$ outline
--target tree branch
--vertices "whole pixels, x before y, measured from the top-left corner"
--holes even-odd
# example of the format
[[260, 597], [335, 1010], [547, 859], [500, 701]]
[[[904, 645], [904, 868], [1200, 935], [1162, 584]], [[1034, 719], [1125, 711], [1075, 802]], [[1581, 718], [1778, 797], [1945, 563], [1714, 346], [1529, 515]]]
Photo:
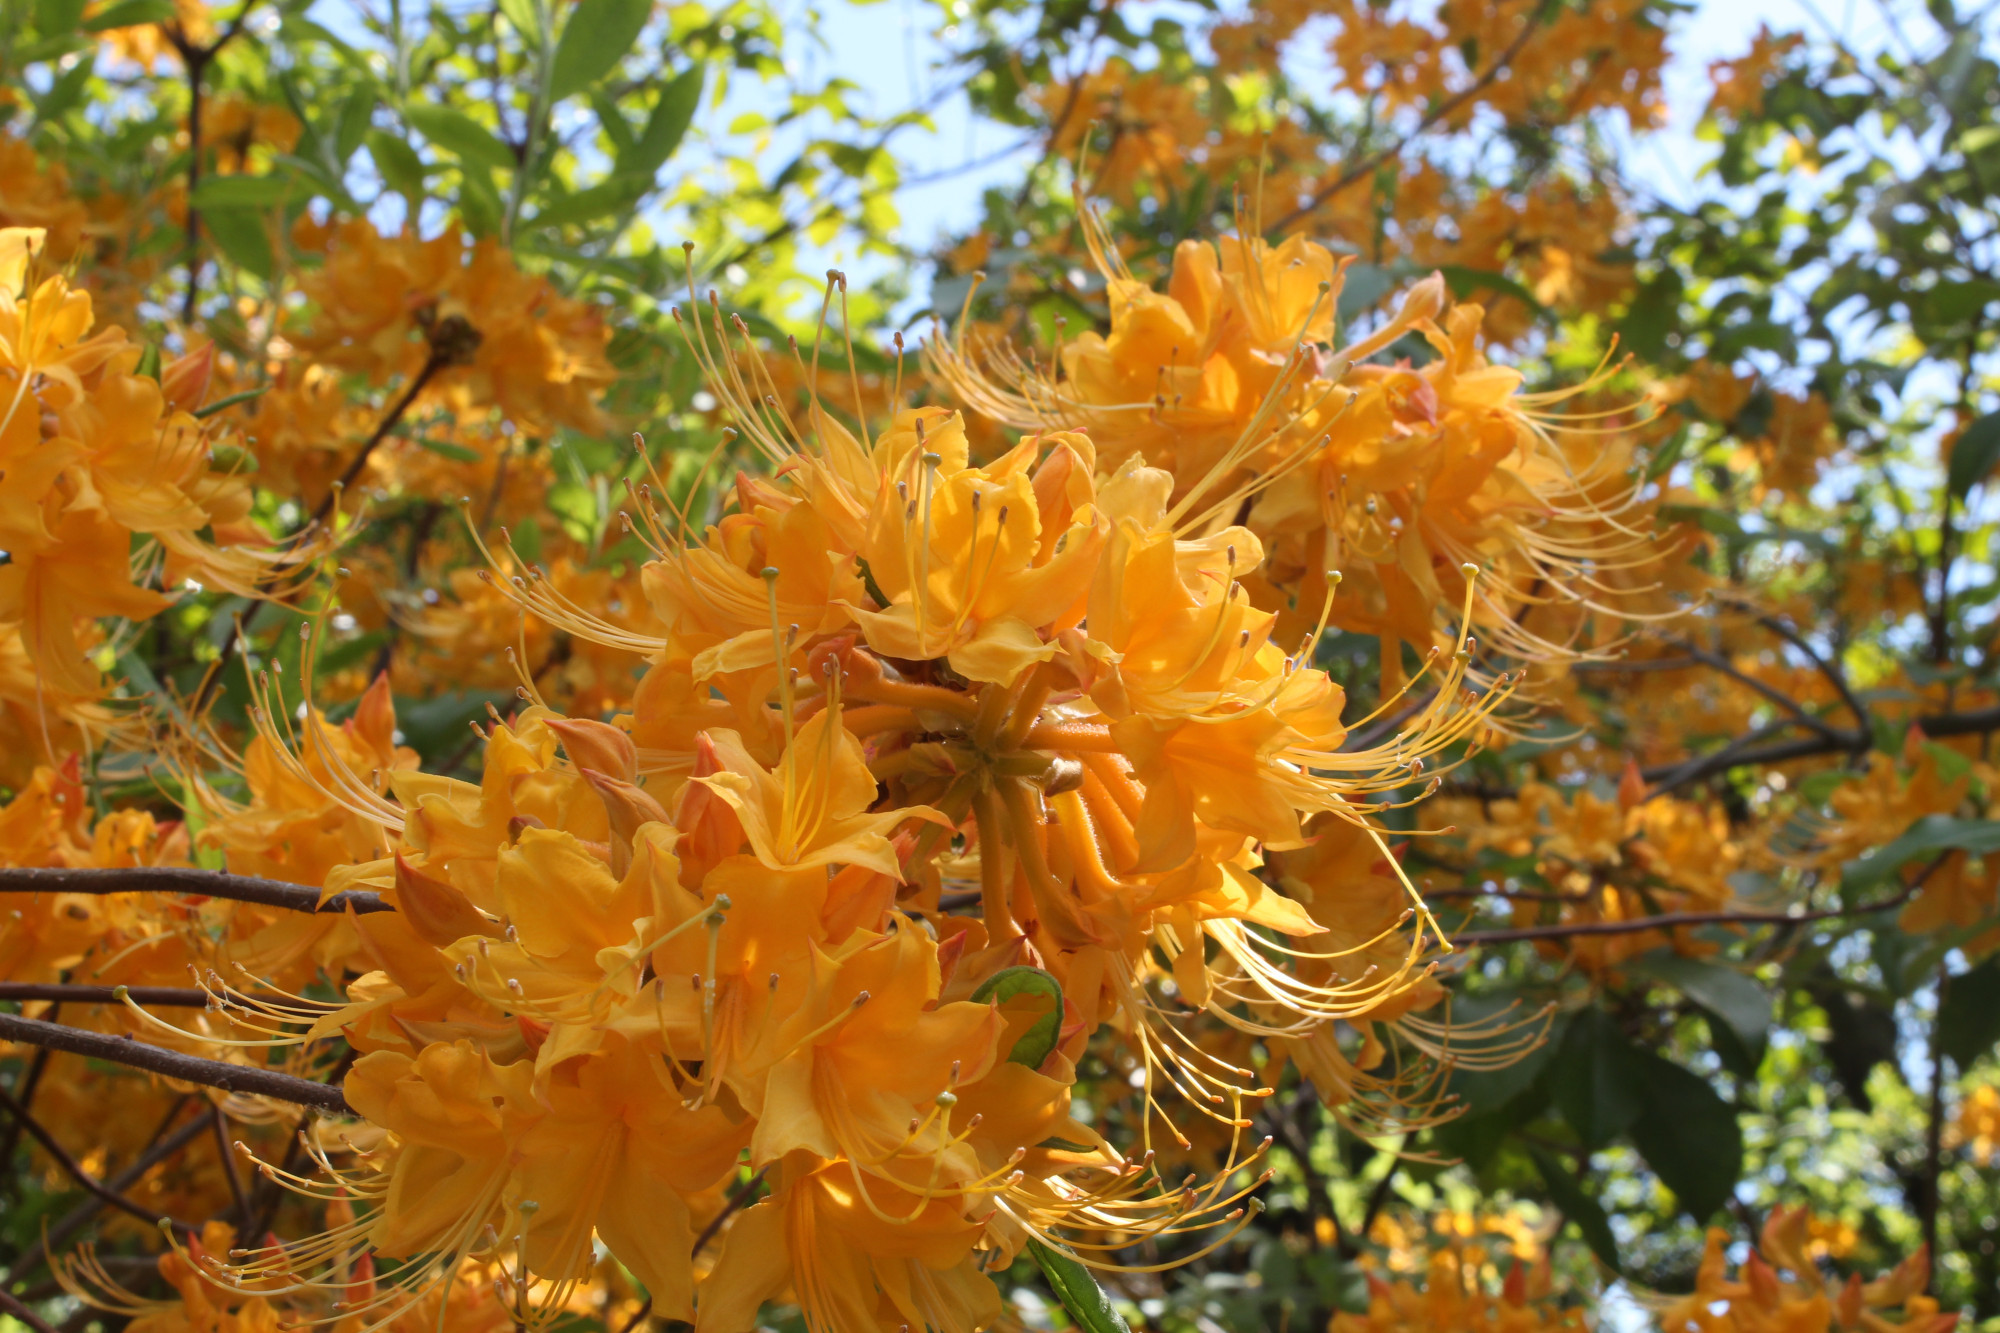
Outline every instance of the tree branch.
[[35, 1333], [56, 1333], [55, 1329], [25, 1304], [9, 1292], [4, 1286], [0, 1286], [0, 1311], [4, 1311], [11, 1317], [20, 1321]]
[[340, 893], [320, 903], [320, 890], [304, 885], [186, 867], [133, 867], [125, 868], [0, 868], [0, 893], [70, 893], [100, 895], [128, 892], [170, 893], [241, 901], [305, 912], [344, 912], [350, 909], [361, 914], [395, 910], [375, 892], [357, 890]]
[[90, 1174], [59, 1141], [9, 1093], [0, 1089], [0, 1109], [5, 1109], [64, 1171], [89, 1193], [150, 1225], [163, 1221], [189, 1234], [194, 1234], [196, 1229], [186, 1223], [163, 1217], [135, 1202]]
[[113, 1036], [7, 1014], [0, 1014], [0, 1038], [115, 1062], [183, 1081], [243, 1094], [262, 1096], [344, 1115], [353, 1115], [340, 1088], [271, 1069], [242, 1066], [194, 1056], [136, 1041], [127, 1035]]
[[[183, 1124], [170, 1135], [157, 1139], [138, 1160], [107, 1182], [109, 1188], [122, 1192], [138, 1182], [152, 1168], [179, 1151], [208, 1128], [207, 1116], [198, 1116]], [[49, 1249], [60, 1246], [76, 1231], [91, 1220], [105, 1205], [101, 1199], [94, 1197], [84, 1201], [48, 1230], [45, 1238], [39, 1238], [25, 1250], [6, 1272], [10, 1280], [30, 1272]], [[168, 1117], [168, 1124], [179, 1109], [178, 1103]]]
[[1540, 24], [1539, 6], [1527, 16], [1521, 31], [1486, 70], [1470, 85], [1438, 104], [1411, 130], [1381, 150], [1367, 157], [1311, 196], [1306, 204], [1269, 225], [1269, 230], [1280, 231], [1300, 221], [1357, 182], [1374, 174], [1381, 166], [1438, 123], [1454, 113], [1492, 84], [1522, 50]]
[[1710, 924], [1800, 924], [1835, 918], [1867, 915], [1899, 907], [1914, 894], [1917, 884], [1897, 896], [1880, 902], [1801, 913], [1771, 912], [1717, 912], [1666, 914], [1620, 921], [1587, 922], [1484, 931], [1461, 932], [1450, 937], [1454, 945], [1474, 945], [1587, 936], [1608, 936]]
[[206, 1008], [212, 1003], [212, 996], [197, 988], [150, 986], [97, 986], [0, 982], [0, 1001], [23, 1002], [50, 1001], [61, 1003], [103, 1004], [122, 1003], [121, 990], [136, 1004], [166, 1007]]

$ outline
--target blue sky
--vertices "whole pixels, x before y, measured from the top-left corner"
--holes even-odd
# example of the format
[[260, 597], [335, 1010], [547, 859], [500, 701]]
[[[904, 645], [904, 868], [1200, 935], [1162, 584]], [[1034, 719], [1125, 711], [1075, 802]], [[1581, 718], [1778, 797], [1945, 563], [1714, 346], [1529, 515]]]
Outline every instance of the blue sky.
[[[1830, 0], [1824, 9], [1797, 0], [1702, 0], [1677, 31], [1666, 81], [1671, 122], [1667, 128], [1625, 143], [1634, 180], [1673, 202], [1687, 204], [1706, 191], [1698, 175], [1710, 152], [1692, 134], [1707, 91], [1706, 67], [1714, 59], [1742, 54], [1762, 23], [1780, 30], [1804, 28], [1837, 31], [1863, 54], [1878, 50], [1893, 37], [1883, 6], [1872, 0]], [[791, 0], [801, 18], [809, 8], [819, 11], [825, 50], [797, 49], [793, 76], [811, 85], [836, 72], [863, 85], [877, 113], [924, 103], [936, 89], [941, 45], [929, 34], [939, 10], [928, 0], [882, 0], [866, 5], [833, 0]], [[1007, 148], [1018, 140], [1018, 131], [976, 121], [961, 98], [949, 98], [938, 108], [936, 133], [911, 132], [895, 142], [909, 177], [942, 176], [933, 183], [908, 186], [897, 195], [907, 241], [920, 248], [942, 234], [967, 230], [978, 218], [980, 193], [987, 185], [1017, 180], [1026, 163], [1025, 151], [965, 172], [956, 169]], [[737, 109], [755, 105], [770, 93], [739, 84], [711, 123], [719, 129]], [[1887, 0], [1909, 15], [1913, 33], [1931, 27], [1909, 0]], [[851, 263], [854, 257], [829, 250], [828, 263]]]

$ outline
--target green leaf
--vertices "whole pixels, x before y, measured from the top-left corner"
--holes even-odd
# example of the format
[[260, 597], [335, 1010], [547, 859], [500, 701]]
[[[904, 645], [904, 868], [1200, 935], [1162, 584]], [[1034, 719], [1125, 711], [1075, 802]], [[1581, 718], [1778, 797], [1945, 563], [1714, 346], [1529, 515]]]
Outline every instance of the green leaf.
[[1928, 858], [1956, 848], [1980, 856], [2000, 853], [2000, 821], [1966, 820], [1932, 814], [1914, 822], [1906, 832], [1865, 859], [1847, 862], [1840, 871], [1844, 892], [1855, 894], [1889, 881], [1909, 860]]
[[647, 183], [615, 176], [593, 186], [553, 201], [539, 209], [534, 220], [537, 225], [553, 226], [589, 223], [607, 215], [630, 209], [646, 193]]
[[1945, 987], [1936, 1022], [1939, 1049], [1954, 1061], [1961, 1073], [1985, 1055], [1992, 1054], [2000, 1039], [2000, 956], [1995, 956], [1963, 974], [1951, 977]]
[[1130, 1333], [1129, 1325], [1115, 1309], [1095, 1279], [1083, 1265], [1073, 1258], [1031, 1237], [1026, 1244], [1026, 1250], [1043, 1273], [1064, 1309], [1082, 1333]]
[[500, 11], [523, 37], [538, 50], [544, 45], [546, 40], [540, 14], [534, 0], [498, 0], [498, 7]]
[[1677, 1203], [1699, 1223], [1704, 1222], [1726, 1203], [1742, 1171], [1743, 1143], [1735, 1112], [1703, 1078], [1664, 1058], [1641, 1052], [1636, 1084], [1641, 1093], [1641, 1112], [1631, 1126], [1631, 1140], [1657, 1176], [1674, 1193]]
[[1549, 1071], [1549, 1087], [1555, 1104], [1587, 1148], [1598, 1148], [1631, 1126], [1640, 1113], [1645, 1099], [1643, 1055], [1627, 1041], [1612, 1018], [1601, 1010], [1592, 1007], [1576, 1014]]
[[80, 58], [72, 67], [59, 75], [53, 82], [48, 92], [35, 101], [36, 115], [39, 121], [57, 120], [82, 102], [89, 81], [94, 71], [94, 61]]
[[502, 208], [500, 198], [488, 172], [467, 167], [462, 174], [462, 185], [457, 202], [460, 215], [475, 238], [482, 239], [497, 234], [501, 224]]
[[1948, 490], [1951, 497], [1962, 501], [1974, 486], [1985, 480], [2000, 463], [2000, 411], [1982, 416], [1970, 424], [1953, 444], [1948, 464]]
[[[1476, 1117], [1498, 1112], [1526, 1091], [1551, 1063], [1560, 1047], [1563, 1031], [1551, 1030], [1522, 1056], [1499, 1068], [1477, 1068], [1455, 1067], [1450, 1070], [1446, 1091]], [[1457, 998], [1450, 1009], [1453, 1022], [1472, 1024], [1503, 1019], [1509, 1022], [1536, 1024], [1542, 1022], [1536, 1010], [1516, 1002], [1512, 996]]]
[[475, 450], [452, 443], [418, 435], [403, 436], [427, 451], [461, 463], [478, 463], [482, 456]]
[[235, 208], [218, 208], [204, 212], [202, 221], [222, 253], [234, 264], [266, 281], [275, 273], [276, 258], [262, 214], [249, 209]]
[[148, 343], [143, 346], [140, 359], [135, 368], [134, 374], [140, 376], [158, 380], [161, 374], [162, 364], [161, 354], [157, 344]]
[[553, 57], [549, 93], [551, 103], [583, 91], [611, 72], [632, 48], [650, 16], [653, 0], [581, 0], [564, 26]]
[[1003, 969], [982, 983], [971, 995], [973, 1002], [994, 1001], [1003, 1005], [1015, 997], [1025, 995], [1045, 997], [1050, 1007], [1017, 1040], [1006, 1059], [1037, 1070], [1057, 1045], [1065, 1012], [1064, 998], [1060, 982], [1050, 974], [1038, 968], [1023, 965]]
[[495, 134], [463, 112], [443, 106], [412, 104], [404, 108], [404, 120], [432, 143], [459, 158], [462, 162], [497, 169], [512, 170], [518, 165], [514, 154]]
[[1758, 982], [1733, 968], [1705, 960], [1686, 957], [1664, 949], [1646, 955], [1632, 963], [1629, 969], [1671, 985], [1728, 1025], [1750, 1052], [1761, 1052], [1772, 1021], [1772, 997]]
[[649, 183], [656, 172], [672, 155], [685, 136], [700, 102], [705, 80], [705, 66], [697, 63], [668, 82], [662, 89], [642, 133], [631, 151], [618, 157], [617, 167], [620, 174], [645, 177]]
[[76, 32], [81, 25], [86, 0], [38, 0], [35, 7], [37, 31], [44, 36], [67, 36]]
[[378, 129], [370, 129], [363, 137], [378, 172], [388, 188], [403, 195], [411, 204], [413, 212], [425, 195], [425, 169], [421, 157], [402, 139]]
[[471, 690], [417, 698], [398, 696], [395, 700], [395, 714], [406, 743], [431, 762], [438, 762], [456, 751], [468, 736], [467, 724], [476, 719], [484, 719], [489, 704], [498, 707], [512, 707], [516, 697], [511, 693]]
[[1645, 479], [1649, 481], [1656, 480], [1667, 473], [1682, 457], [1691, 439], [1691, 431], [1684, 425], [1668, 440], [1656, 449], [1649, 460], [1645, 472]]
[[337, 165], [343, 169], [363, 142], [371, 126], [371, 116], [379, 100], [375, 89], [372, 85], [355, 88], [341, 106], [334, 137], [334, 153]]
[[224, 848], [203, 842], [201, 834], [208, 821], [205, 809], [196, 791], [191, 787], [175, 782], [171, 793], [180, 805], [196, 865], [201, 868], [220, 871], [226, 869], [227, 863]]
[[81, 27], [85, 32], [96, 33], [132, 26], [171, 21], [176, 17], [176, 9], [171, 0], [123, 0], [82, 22]]
[[195, 410], [192, 414], [196, 419], [204, 419], [215, 415], [231, 407], [256, 399], [270, 390], [274, 386], [267, 384], [231, 395]]
[[1484, 291], [1511, 297], [1523, 303], [1540, 319], [1552, 319], [1551, 312], [1521, 283], [1502, 274], [1458, 265], [1437, 265], [1435, 270], [1443, 275], [1454, 296], [1465, 299]]
[[193, 193], [193, 204], [201, 210], [237, 208], [246, 209], [261, 209], [281, 204], [296, 186], [295, 178], [275, 175], [226, 175], [203, 177]]
[[1602, 1206], [1584, 1191], [1580, 1182], [1550, 1154], [1541, 1148], [1530, 1146], [1529, 1151], [1552, 1200], [1568, 1222], [1575, 1224], [1596, 1257], [1615, 1273], [1621, 1270], [1615, 1238]]

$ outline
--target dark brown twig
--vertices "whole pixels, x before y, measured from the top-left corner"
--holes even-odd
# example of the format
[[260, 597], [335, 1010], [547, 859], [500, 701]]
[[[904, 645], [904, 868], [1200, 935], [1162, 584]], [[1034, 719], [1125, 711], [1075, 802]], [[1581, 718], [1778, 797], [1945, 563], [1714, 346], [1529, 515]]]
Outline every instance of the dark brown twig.
[[[19, 1143], [23, 1121], [11, 1120], [0, 1135], [0, 1172], [6, 1173], [0, 1179], [0, 1187], [10, 1196], [18, 1196], [19, 1180], [12, 1173], [11, 1165]], [[16, 1083], [17, 1099], [24, 1109], [31, 1110], [51, 1053], [46, 1048], [38, 1050]], [[49, 1021], [57, 1021], [62, 1007], [59, 1002], [52, 1005], [47, 1015]]]
[[116, 1036], [0, 1013], [0, 1038], [123, 1064], [182, 1081], [244, 1094], [262, 1096], [344, 1115], [352, 1113], [339, 1088], [271, 1069], [243, 1066], [194, 1056], [133, 1040], [128, 1036]]
[[25, 1304], [9, 1292], [4, 1286], [0, 1286], [0, 1309], [29, 1327], [35, 1333], [56, 1333], [55, 1329]]
[[192, 328], [198, 312], [200, 259], [200, 215], [194, 199], [201, 179], [202, 140], [203, 84], [207, 68], [228, 44], [241, 34], [256, 0], [248, 0], [215, 41], [205, 45], [193, 42], [178, 23], [162, 24], [162, 33], [181, 58], [188, 78], [190, 101], [188, 114], [189, 154], [184, 244], [187, 279], [182, 312], [183, 324]]
[[252, 1206], [238, 1170], [229, 1133], [228, 1120], [219, 1104], [210, 1104], [210, 1121], [221, 1165], [231, 1192], [239, 1225], [246, 1227], [253, 1218]]
[[[170, 1134], [164, 1133], [187, 1099], [180, 1099], [162, 1124], [161, 1132], [139, 1159], [106, 1182], [109, 1188], [122, 1192], [140, 1181], [152, 1168], [181, 1150], [208, 1128], [207, 1116], [198, 1116], [185, 1122]], [[85, 1200], [48, 1230], [45, 1238], [39, 1238], [14, 1262], [8, 1272], [9, 1278], [21, 1276], [32, 1270], [47, 1251], [44, 1247], [59, 1248], [73, 1234], [92, 1219], [105, 1205], [102, 1199], [94, 1197]]]
[[357, 890], [340, 893], [320, 903], [320, 890], [308, 886], [186, 867], [129, 867], [125, 868], [74, 868], [0, 869], [0, 893], [70, 893], [99, 895], [128, 892], [153, 892], [228, 899], [304, 912], [343, 912], [350, 909], [361, 914], [395, 910], [375, 892]]
[[145, 986], [122, 987], [0, 982], [0, 1001], [21, 1002], [52, 1001], [97, 1005], [123, 1002], [118, 992], [122, 989], [134, 1003], [166, 1007], [207, 1007], [213, 1000], [208, 993], [196, 988]]
[[1271, 231], [1281, 231], [1300, 221], [1357, 182], [1372, 175], [1385, 163], [1402, 152], [1408, 145], [1484, 91], [1506, 70], [1541, 24], [1540, 6], [1527, 16], [1521, 31], [1493, 62], [1473, 83], [1438, 104], [1413, 128], [1386, 147], [1371, 155], [1313, 194], [1308, 202], [1270, 225]]
[[1484, 931], [1461, 932], [1450, 936], [1455, 945], [1472, 945], [1573, 937], [1617, 935], [1710, 924], [1801, 924], [1830, 919], [1866, 915], [1899, 907], [1914, 894], [1917, 884], [1889, 899], [1848, 908], [1836, 908], [1800, 913], [1772, 912], [1717, 912], [1668, 914], [1617, 921], [1587, 922]]
[[[83, 1188], [105, 1202], [151, 1225], [163, 1220], [189, 1234], [194, 1234], [196, 1228], [148, 1210], [90, 1174], [74, 1156], [9, 1093], [0, 1089], [0, 1109], [5, 1109], [63, 1170]], [[0, 1034], [6, 1031], [5, 1023], [0, 1021]], [[10, 1016], [0, 1016], [3, 1021]], [[12, 1020], [32, 1022], [36, 1020]]]
[[759, 1186], [771, 1166], [767, 1165], [736, 1187], [728, 1197], [722, 1208], [697, 1237], [690, 1251], [691, 1260], [700, 1254], [708, 1242], [718, 1234], [726, 1220], [747, 1202], [749, 1197]]

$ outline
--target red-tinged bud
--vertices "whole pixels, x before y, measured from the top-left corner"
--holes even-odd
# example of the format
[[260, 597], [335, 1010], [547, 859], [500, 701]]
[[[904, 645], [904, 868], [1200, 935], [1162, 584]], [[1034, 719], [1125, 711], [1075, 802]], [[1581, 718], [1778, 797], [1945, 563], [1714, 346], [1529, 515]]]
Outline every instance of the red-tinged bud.
[[215, 343], [205, 340], [200, 346], [163, 365], [159, 381], [168, 404], [175, 410], [193, 412], [203, 404], [212, 380], [216, 356]]
[[1634, 809], [1645, 801], [1648, 788], [1636, 760], [1628, 756], [1618, 787], [1617, 799], [1621, 809], [1628, 810]]
[[580, 770], [592, 770], [629, 784], [637, 781], [637, 749], [629, 735], [621, 729], [596, 720], [564, 718], [550, 720], [547, 725], [560, 739], [572, 763]]
[[[673, 823], [684, 835], [677, 849], [682, 859], [682, 884], [694, 889], [710, 868], [740, 850], [745, 836], [735, 812], [701, 781], [689, 780], [683, 787]], [[712, 740], [705, 731], [696, 738], [695, 753], [690, 778], [697, 779], [722, 771], [722, 765]]]
[[358, 740], [386, 767], [393, 761], [396, 716], [388, 672], [381, 672], [358, 701], [355, 713], [347, 724], [350, 733]]
[[669, 822], [668, 813], [652, 795], [630, 781], [622, 780], [586, 766], [579, 772], [597, 793], [607, 812], [610, 830], [610, 870], [615, 877], [623, 878], [632, 863], [634, 838], [644, 824]]
[[501, 927], [485, 919], [456, 887], [419, 870], [399, 853], [396, 857], [395, 907], [419, 937], [436, 947], [443, 948], [469, 936], [502, 937]]

